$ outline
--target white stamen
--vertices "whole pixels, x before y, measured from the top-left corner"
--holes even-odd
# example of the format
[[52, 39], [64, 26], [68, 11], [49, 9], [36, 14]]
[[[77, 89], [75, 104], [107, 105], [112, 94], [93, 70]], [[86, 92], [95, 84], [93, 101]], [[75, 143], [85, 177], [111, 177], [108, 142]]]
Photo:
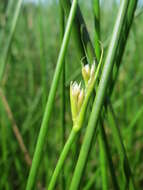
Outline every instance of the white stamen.
[[78, 96], [80, 92], [80, 86], [81, 84], [78, 85], [77, 82], [74, 82], [72, 85], [72, 95], [74, 96]]

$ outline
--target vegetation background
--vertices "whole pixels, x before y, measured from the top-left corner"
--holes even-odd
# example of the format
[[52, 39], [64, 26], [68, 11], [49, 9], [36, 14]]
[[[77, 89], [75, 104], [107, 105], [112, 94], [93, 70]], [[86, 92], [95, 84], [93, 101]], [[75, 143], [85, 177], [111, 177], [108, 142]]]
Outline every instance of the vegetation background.
[[[25, 1], [22, 5], [15, 32], [12, 40], [11, 47], [8, 51], [6, 68], [1, 83], [2, 93], [0, 90], [0, 189], [25, 189], [26, 182], [28, 177], [29, 167], [25, 161], [23, 153], [15, 136], [15, 126], [17, 126], [31, 158], [34, 152], [37, 139], [45, 106], [53, 76], [61, 43], [60, 24], [60, 13], [59, 2], [56, 0], [42, 2], [40, 0], [36, 2]], [[140, 2], [138, 6], [127, 44], [116, 84], [111, 99], [119, 128], [121, 133], [135, 181], [137, 189], [142, 190], [143, 186], [143, 90], [143, 25], [142, 2]], [[61, 95], [62, 82], [59, 83], [47, 137], [45, 143], [42, 161], [40, 163], [40, 168], [38, 174], [38, 180], [43, 188], [48, 184], [52, 174], [63, 145], [62, 138], [61, 105]], [[65, 113], [65, 137], [68, 137], [72, 125], [69, 95], [69, 85], [71, 80], [81, 81], [81, 76], [80, 72], [81, 66], [81, 60], [78, 55], [73, 35], [72, 35], [69, 43], [65, 61], [65, 83], [64, 88], [66, 96], [65, 101], [66, 112]], [[0, 5], [0, 61], [2, 61], [5, 54], [13, 21], [13, 17], [16, 10], [16, 6], [17, 0], [1, 0]], [[119, 6], [119, 1], [101, 0], [101, 38], [104, 48], [104, 54], [105, 56], [110, 39]], [[90, 155], [84, 179], [81, 184], [83, 190], [89, 182], [92, 182], [89, 189], [102, 189], [102, 182], [100, 166], [99, 143], [95, 142]], [[85, 126], [81, 132], [80, 138], [73, 144], [72, 149], [66, 161], [65, 167], [65, 187], [69, 186], [85, 131]], [[119, 155], [116, 148], [110, 127], [110, 121], [105, 116], [105, 127], [108, 141], [116, 173], [120, 184], [122, 181]], [[80, 0], [79, 4], [87, 26], [92, 42], [94, 41], [94, 23], [92, 1], [84, 1]], [[60, 176], [56, 189], [62, 189], [62, 180]], [[112, 185], [108, 167], [107, 172], [110, 190]], [[89, 107], [86, 117], [86, 123], [91, 109]], [[6, 103], [3, 99], [6, 98]]]

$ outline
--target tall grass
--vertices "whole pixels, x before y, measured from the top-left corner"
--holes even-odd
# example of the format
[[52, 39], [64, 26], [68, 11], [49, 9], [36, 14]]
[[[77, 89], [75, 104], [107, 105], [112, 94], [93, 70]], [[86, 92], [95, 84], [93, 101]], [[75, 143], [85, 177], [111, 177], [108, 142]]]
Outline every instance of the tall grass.
[[[22, 3], [22, 0], [19, 0], [17, 3], [14, 16], [13, 18], [12, 25], [10, 29], [10, 33], [7, 39], [7, 42], [5, 47], [4, 50], [3, 54], [1, 58], [1, 62], [0, 73], [0, 82], [2, 79], [3, 75], [6, 63], [7, 63], [8, 56], [10, 51], [11, 41], [12, 43], [12, 38], [13, 38], [16, 27], [17, 22], [19, 15]], [[8, 3], [11, 4], [11, 2]]]
[[[0, 78], [1, 82], [0, 93], [0, 158], [1, 172], [0, 189], [52, 189], [72, 190], [81, 189], [85, 190], [94, 189], [142, 189], [142, 116], [143, 112], [142, 103], [142, 42], [143, 38], [141, 28], [142, 18], [141, 9], [134, 14], [137, 6], [137, 0], [123, 0], [119, 3], [95, 0], [82, 2], [66, 0], [48, 2], [39, 1], [37, 4], [11, 0], [0, 4], [0, 45], [1, 55]], [[115, 16], [118, 10], [117, 18]]]
[[41, 128], [38, 139], [35, 151], [33, 158], [32, 164], [29, 175], [26, 187], [27, 190], [29, 190], [33, 188], [36, 178], [37, 172], [42, 154], [42, 151], [44, 143], [46, 136], [48, 124], [50, 118], [53, 105], [54, 99], [56, 92], [57, 87], [59, 78], [60, 78], [60, 74], [62, 69], [64, 59], [67, 47], [70, 34], [73, 20], [74, 18], [77, 6], [77, 0], [74, 0], [72, 4], [71, 10], [69, 16], [66, 29], [65, 28], [65, 33], [62, 44], [58, 59], [53, 81], [48, 99], [45, 110], [41, 126]]
[[128, 7], [129, 1], [123, 1], [121, 4], [117, 18], [115, 27], [114, 28], [112, 38], [109, 47], [108, 51], [103, 70], [96, 96], [93, 106], [92, 112], [90, 117], [88, 126], [86, 132], [82, 147], [80, 153], [78, 160], [73, 177], [71, 184], [70, 189], [78, 189], [81, 178], [81, 177], [83, 174], [83, 170], [85, 167], [86, 162], [88, 157], [87, 157], [89, 152], [92, 141], [93, 135], [96, 128], [97, 123], [98, 119], [104, 99], [106, 90], [108, 83], [110, 75], [114, 62], [113, 62], [116, 55], [117, 54], [118, 42], [119, 41], [123, 26], [125, 21], [127, 9]]

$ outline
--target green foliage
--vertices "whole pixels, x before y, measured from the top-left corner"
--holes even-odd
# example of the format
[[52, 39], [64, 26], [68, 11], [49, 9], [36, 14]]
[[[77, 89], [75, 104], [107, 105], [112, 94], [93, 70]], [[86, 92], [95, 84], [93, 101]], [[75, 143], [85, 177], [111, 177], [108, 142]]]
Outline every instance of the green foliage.
[[[12, 113], [12, 119], [11, 119], [7, 108], [0, 95], [0, 177], [0, 189], [25, 189], [30, 169], [29, 165], [25, 162], [25, 154], [22, 150], [15, 136], [13, 119], [18, 129], [31, 158], [33, 158], [42, 120], [45, 112], [46, 102], [51, 89], [51, 85], [57, 63], [58, 55], [61, 50], [61, 39], [64, 33], [64, 23], [67, 24], [68, 16], [70, 9], [70, 5], [69, 1], [61, 0], [61, 5], [56, 1], [51, 1], [44, 4], [39, 0], [39, 4], [28, 3], [23, 3], [14, 25], [14, 16], [16, 12], [19, 0], [3, 1], [0, 5], [0, 70], [4, 63], [4, 70], [2, 70], [0, 89], [2, 89]], [[87, 190], [92, 189], [126, 189], [132, 182], [130, 180], [132, 170], [133, 183], [135, 183], [135, 189], [142, 190], [143, 173], [142, 175], [143, 165], [142, 163], [143, 157], [142, 145], [143, 141], [143, 129], [142, 131], [143, 115], [143, 82], [142, 74], [143, 66], [142, 61], [143, 35], [142, 31], [143, 15], [141, 12], [134, 19], [129, 35], [127, 22], [121, 33], [118, 54], [112, 63], [115, 65], [110, 79], [107, 83], [107, 94], [103, 93], [106, 100], [103, 104], [101, 112], [96, 119], [98, 119], [98, 130], [92, 133], [92, 142], [89, 150], [84, 149], [84, 155], [87, 150], [87, 159], [82, 166], [86, 165], [86, 170], [83, 171], [79, 189]], [[70, 39], [62, 61], [63, 67], [65, 63], [64, 73], [58, 71], [58, 76], [54, 90], [54, 97], [50, 104], [52, 111], [45, 125], [47, 129], [42, 142], [37, 168], [34, 172], [36, 182], [35, 189], [42, 189], [39, 187], [48, 187], [59, 157], [68, 138], [72, 127], [72, 122], [70, 106], [70, 96], [69, 91], [70, 85], [70, 81], [81, 81], [81, 58], [86, 64], [88, 60], [91, 65], [93, 57], [99, 60], [100, 51], [97, 40], [99, 38], [104, 48], [104, 59], [108, 54], [108, 46], [112, 37], [113, 27], [116, 21], [117, 10], [119, 9], [118, 4], [111, 2], [112, 6], [106, 5], [110, 1], [102, 1], [100, 8], [100, 21], [97, 26], [95, 17], [98, 13], [97, 7], [95, 7], [96, 0], [87, 1], [80, 1], [77, 10], [76, 19], [73, 23]], [[69, 189], [71, 182], [76, 186], [77, 181], [80, 177], [79, 172], [73, 183], [73, 177], [81, 147], [89, 142], [89, 138], [85, 141], [85, 137], [89, 120], [93, 106], [93, 98], [99, 96], [100, 84], [97, 83], [95, 87], [96, 92], [90, 100], [84, 118], [83, 125], [77, 135], [73, 134], [70, 136], [71, 140], [68, 149], [68, 157], [65, 153], [63, 160], [64, 167], [59, 169], [60, 175], [55, 177], [57, 182], [55, 189], [62, 190]], [[91, 115], [93, 119], [90, 123], [95, 126], [95, 113]], [[130, 12], [128, 12], [126, 18], [130, 19]], [[85, 31], [81, 26], [82, 23], [86, 27]], [[99, 80], [102, 75], [98, 74]], [[123, 52], [125, 54], [121, 60]], [[60, 11], [60, 5], [63, 12]], [[106, 63], [107, 59], [102, 63]]]

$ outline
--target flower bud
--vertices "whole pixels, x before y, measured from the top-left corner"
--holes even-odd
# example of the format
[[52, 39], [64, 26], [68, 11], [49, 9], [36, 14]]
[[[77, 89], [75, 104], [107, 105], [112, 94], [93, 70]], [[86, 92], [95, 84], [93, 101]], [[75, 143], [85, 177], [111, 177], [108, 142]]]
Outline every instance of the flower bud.
[[80, 90], [81, 82], [78, 86], [77, 82], [72, 83], [71, 81], [71, 85], [72, 95], [73, 96], [76, 98], [77, 98], [80, 92]]
[[77, 82], [71, 82], [70, 87], [70, 97], [71, 107], [72, 117], [73, 121], [75, 121], [78, 114], [78, 98], [80, 94], [80, 88], [81, 84], [78, 85]]
[[95, 62], [93, 62], [92, 67], [91, 65], [91, 69], [89, 65], [90, 64], [86, 64], [86, 65], [82, 67], [82, 73], [86, 87], [94, 80], [95, 70]]
[[70, 87], [70, 94], [71, 110], [73, 123], [75, 123], [79, 113], [84, 100], [84, 89], [81, 89], [81, 83], [79, 84], [76, 83], [78, 82], [71, 82]]
[[89, 64], [86, 64], [86, 65], [82, 67], [82, 73], [85, 83], [86, 86], [90, 77], [90, 68]]

